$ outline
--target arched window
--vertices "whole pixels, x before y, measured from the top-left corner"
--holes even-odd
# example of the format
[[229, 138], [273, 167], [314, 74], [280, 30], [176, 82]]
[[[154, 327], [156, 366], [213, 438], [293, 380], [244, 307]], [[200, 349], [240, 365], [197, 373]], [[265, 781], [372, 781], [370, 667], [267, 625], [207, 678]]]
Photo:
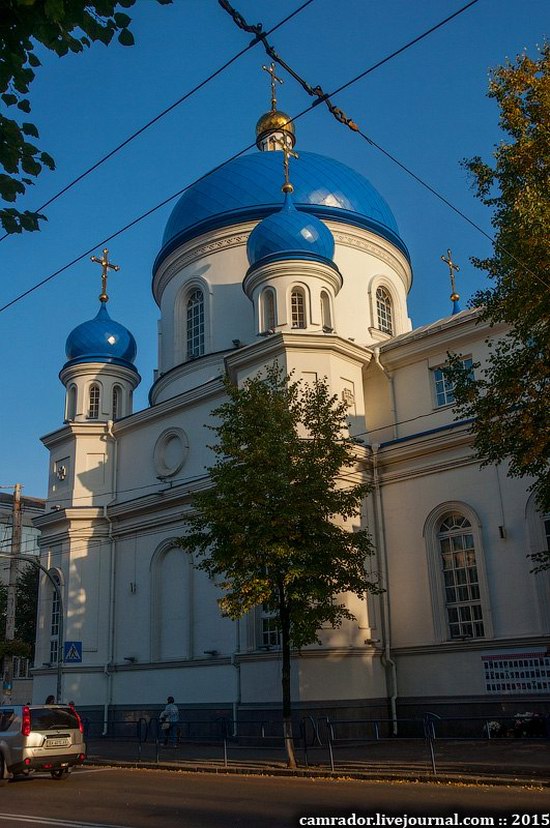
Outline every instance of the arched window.
[[[50, 624], [50, 641], [49, 660], [52, 665], [58, 662], [59, 649], [60, 617], [61, 612], [61, 608], [58, 591], [52, 587], [52, 598]], [[58, 572], [51, 572], [52, 577], [58, 586], [62, 585]]]
[[449, 639], [462, 639], [481, 638], [485, 636], [483, 614], [474, 537], [470, 521], [463, 515], [456, 511], [445, 515], [439, 523], [438, 532], [438, 540], [444, 581], [445, 603], [448, 633]]
[[99, 417], [100, 389], [98, 385], [94, 383], [90, 386], [89, 391], [88, 419], [96, 419]]
[[330, 299], [328, 294], [326, 291], [322, 291], [320, 296], [321, 308], [321, 320], [323, 329], [327, 331], [327, 332], [331, 332], [333, 328], [331, 314]]
[[119, 385], [114, 385], [112, 392], [112, 419], [115, 420], [122, 415], [122, 390]]
[[382, 287], [378, 287], [376, 291], [376, 300], [377, 326], [379, 330], [392, 335], [394, 331], [393, 320], [393, 311], [391, 298], [387, 290]]
[[291, 291], [291, 328], [298, 328], [302, 329], [306, 327], [306, 321], [305, 298], [303, 290], [296, 288]]
[[268, 288], [263, 291], [261, 299], [262, 303], [261, 307], [262, 315], [262, 332], [273, 331], [276, 325], [275, 300], [275, 296], [274, 291], [270, 288]]
[[77, 390], [76, 385], [71, 385], [68, 390], [67, 399], [67, 420], [70, 421], [74, 420], [76, 416], [77, 396]]
[[205, 329], [204, 312], [204, 299], [203, 292], [199, 289], [195, 289], [190, 295], [187, 301], [186, 314], [186, 359], [193, 359], [204, 354]]

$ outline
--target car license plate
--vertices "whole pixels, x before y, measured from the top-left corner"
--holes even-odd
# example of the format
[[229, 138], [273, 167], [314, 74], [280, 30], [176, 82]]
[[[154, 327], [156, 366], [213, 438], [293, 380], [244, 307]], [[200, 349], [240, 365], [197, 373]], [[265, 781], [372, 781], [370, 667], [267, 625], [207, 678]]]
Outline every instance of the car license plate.
[[63, 738], [48, 738], [46, 743], [46, 747], [50, 748], [51, 747], [65, 747], [70, 745], [70, 737], [65, 737]]

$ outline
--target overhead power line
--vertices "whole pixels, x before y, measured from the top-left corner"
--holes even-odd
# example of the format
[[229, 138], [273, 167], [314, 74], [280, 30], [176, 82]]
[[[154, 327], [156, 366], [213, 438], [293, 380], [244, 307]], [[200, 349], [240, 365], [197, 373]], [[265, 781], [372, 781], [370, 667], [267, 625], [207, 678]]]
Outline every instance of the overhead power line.
[[[295, 10], [266, 32], [262, 33], [262, 25], [258, 24], [260, 32], [250, 43], [194, 87], [159, 113], [71, 181], [34, 211], [38, 213], [53, 203], [122, 149], [169, 113], [191, 97], [197, 92], [218, 76], [241, 57], [260, 42], [262, 37], [266, 37], [276, 31], [315, 1], [307, 0]], [[0, 243], [12, 234], [6, 233], [0, 237]]]
[[[102, 240], [98, 240], [94, 245], [25, 291], [15, 297], [0, 308], [0, 313], [6, 310], [61, 274], [72, 266], [146, 218], [182, 194], [188, 189], [256, 146], [254, 141], [228, 158], [195, 180], [163, 200]], [[410, 48], [429, 34], [435, 31], [451, 19], [472, 6], [477, 0], [473, 0], [467, 5], [403, 46], [350, 80], [328, 95], [316, 96], [315, 102], [294, 117], [289, 119], [289, 123], [295, 122], [311, 111], [321, 102], [326, 102], [333, 95], [351, 86], [382, 65], [392, 58]], [[452, 207], [451, 203], [418, 177], [418, 182], [422, 184], [445, 203]], [[475, 223], [470, 222], [485, 235], [485, 231], [478, 227]], [[379, 148], [379, 146], [367, 138], [370, 144]], [[451, 208], [460, 213], [458, 208]], [[265, 38], [261, 39], [265, 46]], [[333, 109], [338, 109], [332, 105]]]

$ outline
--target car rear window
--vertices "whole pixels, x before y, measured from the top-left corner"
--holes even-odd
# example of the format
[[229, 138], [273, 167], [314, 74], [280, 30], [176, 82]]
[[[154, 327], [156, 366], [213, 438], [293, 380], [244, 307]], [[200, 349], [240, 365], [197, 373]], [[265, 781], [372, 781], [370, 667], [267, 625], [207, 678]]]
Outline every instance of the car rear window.
[[79, 729], [79, 725], [78, 720], [74, 712], [69, 708], [31, 708], [31, 729], [34, 731], [44, 731], [56, 729]]

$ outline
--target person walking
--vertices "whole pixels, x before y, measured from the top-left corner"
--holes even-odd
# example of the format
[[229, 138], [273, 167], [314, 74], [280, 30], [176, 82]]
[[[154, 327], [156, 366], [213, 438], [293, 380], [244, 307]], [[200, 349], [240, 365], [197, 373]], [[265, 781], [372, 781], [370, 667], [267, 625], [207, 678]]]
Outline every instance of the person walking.
[[168, 696], [166, 705], [164, 709], [161, 713], [159, 719], [161, 723], [161, 729], [164, 739], [163, 743], [165, 746], [169, 745], [175, 747], [177, 743], [177, 725], [179, 721], [179, 710], [175, 703], [173, 696]]

